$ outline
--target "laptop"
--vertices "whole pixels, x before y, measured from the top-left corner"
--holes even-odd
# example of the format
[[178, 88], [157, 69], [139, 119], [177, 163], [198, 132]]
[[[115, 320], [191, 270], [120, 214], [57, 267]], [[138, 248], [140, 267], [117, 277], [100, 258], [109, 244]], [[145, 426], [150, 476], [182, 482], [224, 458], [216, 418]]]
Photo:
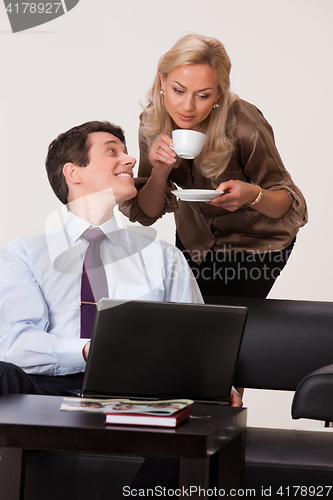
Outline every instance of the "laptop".
[[89, 354], [81, 393], [82, 397], [95, 398], [162, 399], [191, 399], [195, 401], [213, 402], [227, 405], [234, 377], [236, 365], [248, 311], [247, 307], [196, 304], [137, 301], [122, 302], [110, 299], [102, 299], [98, 304]]

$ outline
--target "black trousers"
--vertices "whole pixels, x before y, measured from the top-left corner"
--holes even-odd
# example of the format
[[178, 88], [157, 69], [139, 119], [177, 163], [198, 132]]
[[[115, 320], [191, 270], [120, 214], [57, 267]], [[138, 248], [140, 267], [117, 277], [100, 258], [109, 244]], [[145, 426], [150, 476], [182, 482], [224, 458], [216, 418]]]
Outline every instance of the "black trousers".
[[51, 395], [62, 395], [62, 390], [78, 390], [82, 388], [82, 383], [77, 374], [72, 375], [60, 376], [28, 375], [19, 367], [11, 363], [3, 362], [0, 361], [0, 396], [7, 394], [28, 394]]
[[223, 251], [215, 252], [212, 248], [208, 251], [205, 258], [201, 264], [194, 262], [180, 240], [178, 234], [176, 234], [176, 245], [183, 253], [196, 279], [202, 294], [206, 302], [209, 300], [209, 296], [240, 297], [245, 297], [266, 298], [275, 281], [285, 266], [291, 253], [295, 242], [295, 238], [288, 247], [280, 251], [274, 252], [267, 252], [262, 254], [247, 252], [239, 250], [228, 253]]

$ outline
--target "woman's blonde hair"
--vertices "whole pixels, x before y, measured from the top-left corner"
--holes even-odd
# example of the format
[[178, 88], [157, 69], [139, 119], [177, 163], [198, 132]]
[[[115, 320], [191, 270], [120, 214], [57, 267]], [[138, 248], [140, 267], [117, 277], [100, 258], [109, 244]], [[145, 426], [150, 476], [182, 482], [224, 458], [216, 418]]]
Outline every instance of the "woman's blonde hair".
[[205, 120], [201, 131], [206, 134], [207, 138], [201, 153], [194, 161], [197, 167], [208, 178], [215, 178], [226, 168], [234, 149], [233, 141], [230, 132], [229, 111], [232, 104], [239, 99], [237, 95], [230, 92], [230, 79], [231, 61], [222, 43], [217, 39], [196, 34], [188, 34], [180, 39], [171, 49], [160, 58], [156, 76], [152, 87], [148, 93], [148, 103], [142, 117], [142, 131], [149, 145], [161, 135], [166, 134], [171, 137], [172, 131], [175, 127], [173, 122], [165, 107], [163, 97], [160, 93], [161, 89], [160, 77], [166, 78], [169, 73], [181, 66], [195, 64], [207, 64], [213, 69], [218, 86], [218, 92], [223, 94], [218, 101], [219, 107], [212, 110]]

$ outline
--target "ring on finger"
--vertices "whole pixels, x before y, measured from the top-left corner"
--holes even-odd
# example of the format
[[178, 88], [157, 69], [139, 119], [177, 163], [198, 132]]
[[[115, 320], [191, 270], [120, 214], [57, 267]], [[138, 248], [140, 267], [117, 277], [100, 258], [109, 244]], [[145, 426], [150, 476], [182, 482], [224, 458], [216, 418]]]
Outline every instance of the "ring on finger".
[[161, 147], [162, 146], [157, 146], [155, 150], [156, 153], [158, 153], [158, 152]]

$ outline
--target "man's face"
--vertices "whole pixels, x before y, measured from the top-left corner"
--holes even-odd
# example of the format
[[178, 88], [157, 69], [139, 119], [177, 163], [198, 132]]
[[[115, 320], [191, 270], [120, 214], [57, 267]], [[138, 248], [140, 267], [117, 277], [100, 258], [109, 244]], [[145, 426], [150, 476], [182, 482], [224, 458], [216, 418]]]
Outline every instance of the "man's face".
[[84, 196], [112, 188], [116, 203], [118, 203], [133, 198], [136, 194], [136, 188], [134, 187], [133, 168], [136, 162], [135, 158], [128, 155], [126, 148], [122, 142], [116, 137], [111, 134], [104, 132], [96, 132], [88, 135], [88, 141], [90, 145], [89, 156], [90, 161], [86, 167], [82, 167], [80, 172], [81, 176]]

